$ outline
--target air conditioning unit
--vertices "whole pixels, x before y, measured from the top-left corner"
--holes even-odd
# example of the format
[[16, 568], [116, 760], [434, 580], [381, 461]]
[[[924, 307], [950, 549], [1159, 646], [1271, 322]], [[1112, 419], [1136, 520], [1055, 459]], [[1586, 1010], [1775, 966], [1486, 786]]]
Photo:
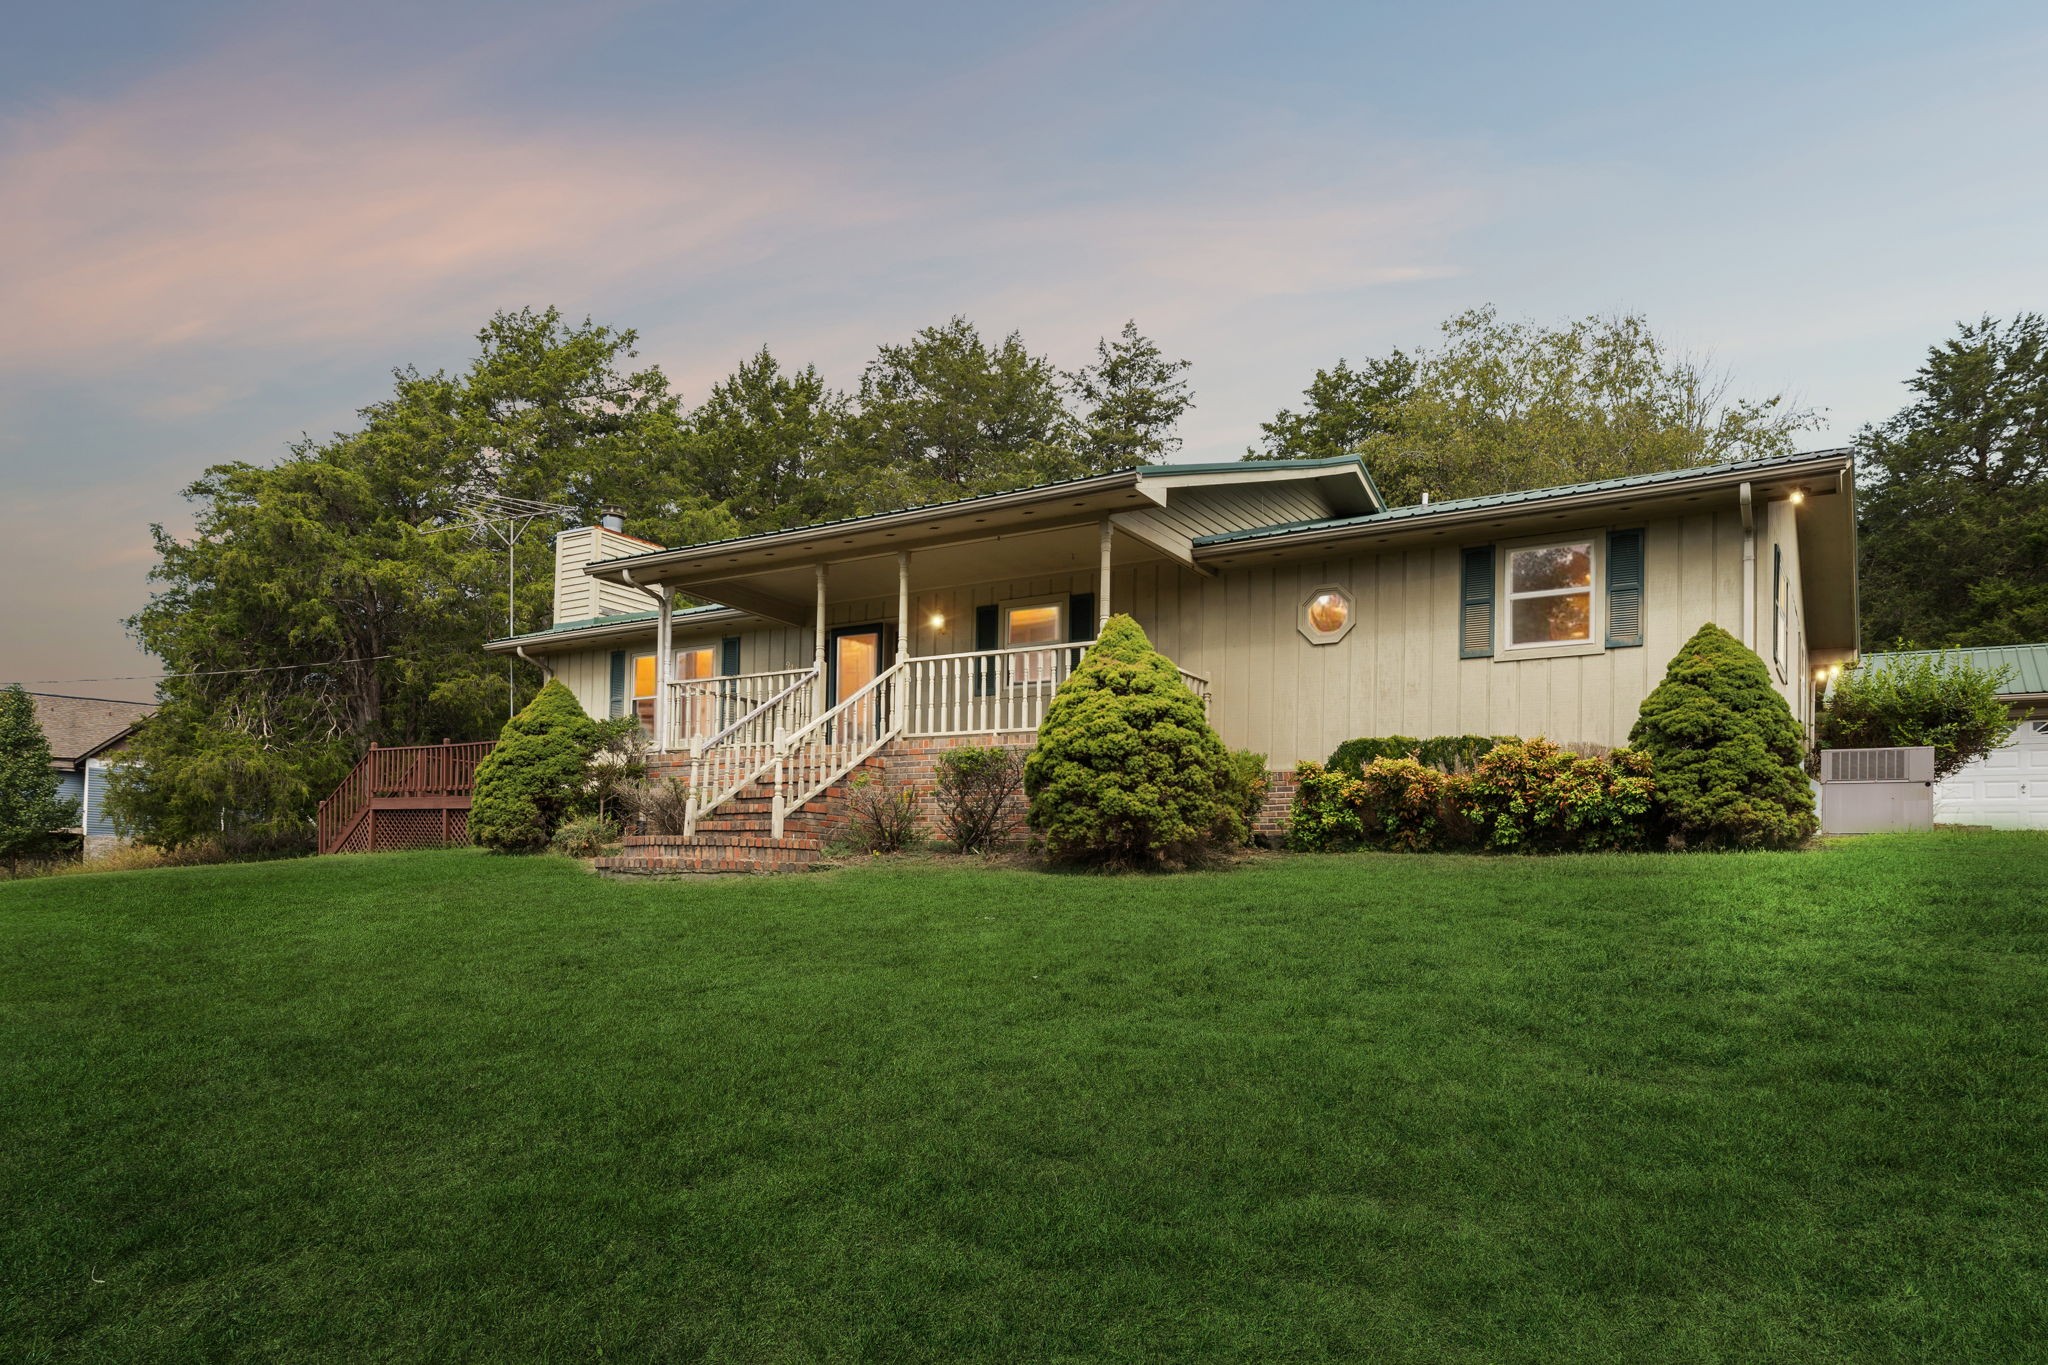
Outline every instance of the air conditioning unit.
[[1821, 754], [1821, 821], [1824, 834], [1920, 831], [1933, 828], [1934, 750], [1933, 746], [1823, 750]]

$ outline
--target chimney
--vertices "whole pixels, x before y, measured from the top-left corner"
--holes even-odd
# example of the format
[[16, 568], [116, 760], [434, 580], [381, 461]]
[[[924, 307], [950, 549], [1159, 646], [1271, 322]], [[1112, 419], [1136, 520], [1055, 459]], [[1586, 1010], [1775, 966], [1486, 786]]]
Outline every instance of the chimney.
[[555, 538], [555, 579], [553, 621], [557, 625], [604, 616], [644, 612], [653, 608], [653, 598], [615, 578], [599, 579], [584, 572], [589, 564], [644, 553], [661, 547], [623, 533], [623, 516], [615, 507], [604, 508], [598, 524], [561, 531]]

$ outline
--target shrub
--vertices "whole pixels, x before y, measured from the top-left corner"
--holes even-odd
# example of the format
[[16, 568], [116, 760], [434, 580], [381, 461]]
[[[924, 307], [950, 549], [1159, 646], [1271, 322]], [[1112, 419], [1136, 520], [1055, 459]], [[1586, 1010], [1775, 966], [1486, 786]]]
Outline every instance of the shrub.
[[1662, 681], [1645, 700], [1630, 736], [1630, 744], [1646, 752], [1655, 763], [1660, 807], [1674, 834], [1689, 847], [1787, 847], [1804, 842], [1816, 829], [1811, 790], [1801, 766], [1803, 736], [1785, 701], [1771, 686], [1762, 660], [1720, 627], [1709, 622], [1681, 648]]
[[1469, 772], [1493, 746], [1511, 741], [1511, 737], [1493, 737], [1477, 735], [1444, 736], [1425, 739], [1397, 735], [1351, 739], [1342, 744], [1331, 754], [1327, 768], [1349, 777], [1359, 777], [1365, 765], [1378, 758], [1414, 759], [1430, 767], [1449, 773]]
[[648, 739], [636, 716], [630, 715], [595, 723], [598, 741], [586, 768], [585, 802], [596, 815], [615, 819], [627, 811], [647, 772]]
[[1301, 852], [1364, 848], [1416, 852], [1470, 847], [1476, 842], [1473, 827], [1463, 808], [1467, 778], [1434, 768], [1411, 757], [1373, 759], [1355, 778], [1311, 762], [1297, 768], [1298, 784], [1291, 812], [1288, 846]]
[[1521, 851], [1609, 850], [1642, 846], [1649, 841], [1654, 805], [1654, 785], [1648, 756], [1625, 748], [1605, 757], [1585, 756], [1539, 738], [1500, 744], [1490, 750], [1464, 784], [1464, 808], [1490, 848]]
[[620, 803], [627, 819], [634, 822], [647, 834], [678, 836], [685, 834], [689, 802], [689, 788], [680, 778], [669, 778], [632, 787], [621, 794]]
[[2016, 727], [1998, 690], [2005, 679], [2005, 671], [1979, 668], [1962, 655], [1929, 652], [1891, 660], [1882, 669], [1854, 668], [1842, 673], [1815, 724], [1821, 748], [1846, 748], [1932, 745], [1935, 749], [1935, 776], [1937, 781], [2001, 747]]
[[849, 835], [859, 850], [867, 852], [890, 853], [901, 851], [915, 836], [917, 821], [916, 791], [874, 770], [865, 770], [854, 776], [848, 789]]
[[1153, 648], [1141, 628], [1126, 614], [1111, 617], [1074, 672], [1058, 688], [1024, 768], [1031, 822], [1055, 857], [1115, 867], [1186, 864], [1217, 848], [1241, 844], [1245, 834], [1243, 818], [1231, 800], [1229, 755], [1173, 664]]
[[556, 852], [579, 858], [597, 857], [617, 845], [622, 833], [621, 826], [613, 819], [593, 813], [570, 817], [554, 833], [549, 844]]
[[1356, 786], [1359, 780], [1309, 760], [1296, 766], [1297, 783], [1292, 802], [1286, 845], [1292, 850], [1305, 852], [1336, 851], [1358, 847], [1365, 839]]
[[1271, 784], [1266, 754], [1247, 750], [1229, 750], [1227, 756], [1226, 783], [1223, 797], [1239, 815], [1244, 825], [1246, 842], [1250, 840], [1252, 831], [1263, 809]]
[[602, 739], [600, 729], [584, 712], [572, 693], [558, 681], [550, 681], [525, 708], [505, 725], [498, 745], [477, 767], [470, 819], [471, 836], [476, 844], [501, 852], [533, 851], [546, 847], [555, 830], [580, 807], [586, 792], [588, 761]]
[[1010, 832], [1022, 790], [1023, 760], [1017, 750], [996, 746], [966, 746], [943, 752], [938, 759], [935, 798], [944, 837], [961, 853], [982, 852], [994, 847]]

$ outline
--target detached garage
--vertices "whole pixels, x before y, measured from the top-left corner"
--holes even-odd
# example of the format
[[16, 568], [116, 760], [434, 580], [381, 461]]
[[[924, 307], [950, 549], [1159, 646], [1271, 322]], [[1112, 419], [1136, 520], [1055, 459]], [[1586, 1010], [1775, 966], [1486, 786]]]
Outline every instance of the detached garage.
[[[2003, 749], [1970, 764], [1936, 785], [1934, 793], [1934, 817], [1937, 823], [2023, 829], [2048, 829], [2048, 643], [2022, 646], [1985, 647], [1939, 652], [1963, 656], [1982, 669], [2003, 669], [2006, 676], [2000, 690], [2020, 724]], [[1891, 661], [1910, 660], [1932, 651], [1866, 655], [1865, 667], [1881, 668]]]

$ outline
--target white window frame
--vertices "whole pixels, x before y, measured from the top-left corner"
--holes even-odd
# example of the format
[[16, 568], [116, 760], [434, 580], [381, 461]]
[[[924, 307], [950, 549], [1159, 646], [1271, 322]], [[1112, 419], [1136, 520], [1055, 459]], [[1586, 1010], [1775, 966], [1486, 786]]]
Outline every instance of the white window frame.
[[1051, 607], [1055, 612], [1055, 639], [1028, 654], [1006, 655], [1003, 676], [1008, 685], [1028, 684], [1056, 676], [1058, 666], [1057, 649], [1070, 646], [1067, 639], [1070, 633], [1069, 599], [1061, 596], [1009, 600], [999, 603], [1000, 649], [1021, 648], [1011, 637], [1011, 617], [1014, 612]]
[[[1606, 547], [1610, 528], [1600, 527], [1497, 543], [1495, 576], [1496, 660], [1599, 654], [1605, 652]], [[1513, 560], [1515, 553], [1586, 544], [1591, 568], [1588, 636], [1582, 640], [1516, 643], [1513, 638], [1513, 607], [1516, 600], [1547, 596], [1564, 596], [1579, 589], [1552, 590], [1519, 594], [1511, 593]]]

